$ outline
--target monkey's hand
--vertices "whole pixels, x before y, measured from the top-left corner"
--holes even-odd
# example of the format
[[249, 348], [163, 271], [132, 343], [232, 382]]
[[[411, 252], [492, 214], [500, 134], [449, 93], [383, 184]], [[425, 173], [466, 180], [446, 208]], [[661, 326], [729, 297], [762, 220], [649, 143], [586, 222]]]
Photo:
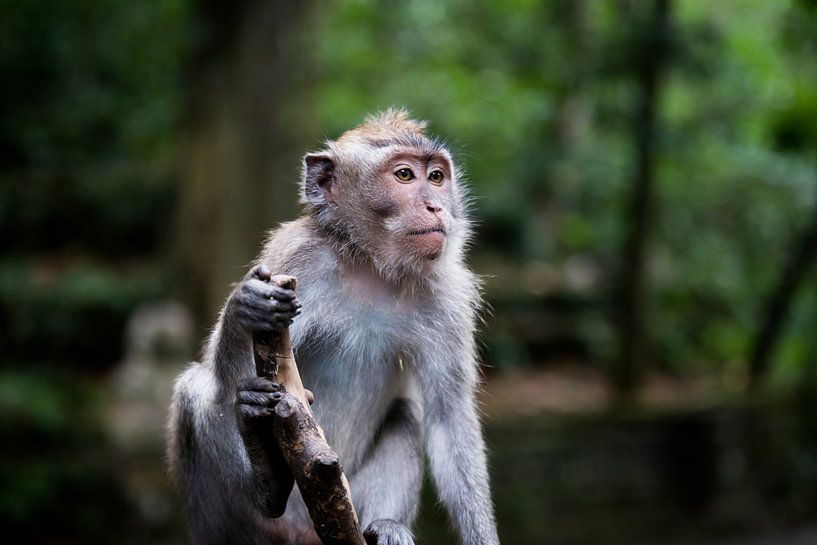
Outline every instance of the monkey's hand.
[[236, 407], [238, 427], [241, 435], [253, 470], [256, 487], [254, 500], [259, 509], [270, 517], [278, 517], [283, 514], [294, 483], [294, 478], [273, 436], [272, 430], [274, 409], [284, 391], [282, 386], [264, 377], [254, 377], [241, 380], [237, 388]]
[[367, 545], [414, 545], [413, 537], [410, 530], [402, 524], [393, 520], [381, 519], [370, 523], [364, 532]]
[[301, 303], [296, 296], [293, 290], [279, 287], [269, 283], [272, 275], [269, 269], [262, 264], [253, 268], [234, 290], [227, 303], [225, 311], [225, 320], [232, 324], [236, 325], [245, 332], [250, 333], [260, 331], [280, 331], [292, 322], [293, 318], [300, 313]]

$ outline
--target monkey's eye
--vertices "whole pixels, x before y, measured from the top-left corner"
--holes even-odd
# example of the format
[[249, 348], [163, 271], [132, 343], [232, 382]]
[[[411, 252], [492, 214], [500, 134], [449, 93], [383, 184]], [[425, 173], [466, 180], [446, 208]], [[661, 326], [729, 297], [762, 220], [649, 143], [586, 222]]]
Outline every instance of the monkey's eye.
[[443, 172], [439, 170], [435, 170], [430, 173], [428, 178], [431, 183], [438, 185], [442, 184], [444, 177]]
[[394, 174], [400, 181], [407, 182], [413, 180], [415, 177], [414, 172], [409, 168], [404, 167], [399, 169], [394, 172]]

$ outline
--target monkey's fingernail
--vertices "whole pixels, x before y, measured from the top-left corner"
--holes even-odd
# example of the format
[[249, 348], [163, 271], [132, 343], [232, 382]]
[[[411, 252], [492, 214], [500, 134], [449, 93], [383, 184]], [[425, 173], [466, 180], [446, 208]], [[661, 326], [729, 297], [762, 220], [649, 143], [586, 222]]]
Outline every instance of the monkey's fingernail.
[[256, 272], [256, 276], [260, 279], [265, 281], [269, 281], [271, 279], [272, 275], [271, 271], [264, 265], [262, 265], [257, 268]]

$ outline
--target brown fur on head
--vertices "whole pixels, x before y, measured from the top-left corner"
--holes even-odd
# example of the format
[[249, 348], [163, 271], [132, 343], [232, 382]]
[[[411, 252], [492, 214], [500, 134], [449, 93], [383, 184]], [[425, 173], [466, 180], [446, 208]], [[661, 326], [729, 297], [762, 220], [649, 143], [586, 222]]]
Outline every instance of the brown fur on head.
[[[336, 140], [326, 142], [326, 149], [305, 155], [302, 182], [302, 199], [323, 235], [328, 237], [338, 250], [340, 255], [357, 261], [369, 260], [380, 273], [391, 279], [401, 279], [432, 271], [438, 263], [453, 255], [458, 257], [469, 227], [465, 218], [464, 193], [457, 180], [457, 173], [448, 150], [438, 141], [425, 135], [426, 122], [413, 120], [404, 109], [390, 109], [381, 113], [368, 116], [361, 125], [346, 132]], [[396, 169], [401, 165], [410, 168], [417, 181], [400, 182], [389, 169]], [[429, 182], [428, 175], [435, 169], [445, 172], [445, 181], [439, 185]], [[441, 235], [420, 236], [411, 234], [435, 228]]]
[[367, 116], [361, 124], [354, 128], [345, 132], [336, 142], [342, 143], [357, 139], [367, 140], [371, 142], [386, 142], [400, 135], [411, 135], [417, 138], [425, 137], [424, 131], [427, 127], [427, 122], [414, 120], [406, 110], [401, 108], [391, 108], [383, 112]]

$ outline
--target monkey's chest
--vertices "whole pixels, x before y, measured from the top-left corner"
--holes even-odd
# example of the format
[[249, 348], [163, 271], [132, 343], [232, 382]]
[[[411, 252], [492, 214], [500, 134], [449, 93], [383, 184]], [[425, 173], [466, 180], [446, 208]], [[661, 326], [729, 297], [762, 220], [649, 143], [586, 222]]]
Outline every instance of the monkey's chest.
[[336, 331], [326, 332], [324, 341], [298, 354], [298, 363], [305, 386], [315, 393], [314, 412], [330, 443], [337, 452], [348, 471], [354, 472], [362, 461], [394, 401], [399, 398], [410, 396], [413, 379], [410, 364], [413, 340], [408, 326], [395, 323], [387, 317], [376, 318], [372, 316], [359, 315], [348, 319]]

